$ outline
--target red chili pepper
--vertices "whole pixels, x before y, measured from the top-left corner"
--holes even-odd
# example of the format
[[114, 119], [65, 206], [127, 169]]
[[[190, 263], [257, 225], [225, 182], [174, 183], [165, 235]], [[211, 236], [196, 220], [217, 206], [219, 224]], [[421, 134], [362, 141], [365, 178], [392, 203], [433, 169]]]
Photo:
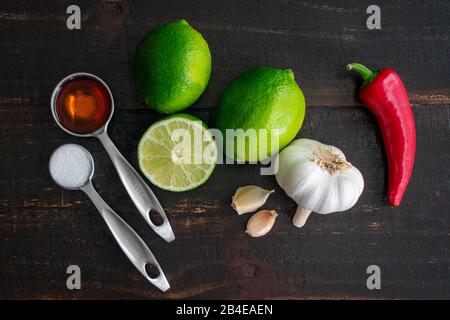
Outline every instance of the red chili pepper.
[[399, 206], [411, 176], [414, 164], [416, 145], [416, 136], [415, 123], [413, 114], [404, 84], [399, 76], [394, 70], [387, 68], [383, 68], [376, 72], [373, 72], [361, 64], [353, 63], [347, 65], [347, 70], [354, 70], [362, 76], [364, 82], [359, 92], [359, 96], [362, 101], [376, 117], [380, 126], [383, 140], [387, 156], [388, 166], [388, 185], [387, 198], [394, 207]]

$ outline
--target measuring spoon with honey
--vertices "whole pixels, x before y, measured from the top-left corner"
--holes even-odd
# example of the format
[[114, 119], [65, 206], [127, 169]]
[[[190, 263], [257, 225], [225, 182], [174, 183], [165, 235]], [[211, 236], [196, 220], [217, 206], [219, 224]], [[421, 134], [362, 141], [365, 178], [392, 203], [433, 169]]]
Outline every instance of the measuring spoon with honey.
[[95, 75], [87, 73], [74, 73], [61, 80], [54, 89], [51, 98], [51, 108], [54, 119], [63, 130], [72, 135], [79, 137], [94, 137], [98, 138], [106, 150], [111, 159], [126, 190], [140, 213], [154, 231], [168, 242], [174, 241], [175, 237], [167, 217], [158, 200], [150, 188], [136, 171], [122, 155], [108, 136], [107, 127], [114, 112], [114, 102], [112, 94], [105, 82]]

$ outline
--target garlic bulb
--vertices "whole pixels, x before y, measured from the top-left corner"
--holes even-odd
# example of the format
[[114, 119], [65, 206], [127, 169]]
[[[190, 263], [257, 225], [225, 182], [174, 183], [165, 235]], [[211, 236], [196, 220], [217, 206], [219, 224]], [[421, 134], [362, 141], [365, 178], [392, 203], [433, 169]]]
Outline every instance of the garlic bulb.
[[254, 237], [260, 237], [266, 235], [272, 228], [278, 215], [277, 211], [271, 210], [261, 210], [253, 215], [247, 222], [247, 228], [246, 232], [249, 236]]
[[299, 139], [294, 141], [287, 147], [281, 151], [278, 157], [279, 163], [279, 169], [276, 175], [277, 182], [298, 205], [296, 213], [293, 219], [293, 224], [298, 227], [302, 227], [312, 211], [322, 214], [326, 214], [348, 210], [356, 203], [364, 188], [364, 181], [360, 171], [347, 161], [342, 151], [334, 146], [326, 145], [312, 139]]
[[255, 211], [263, 205], [266, 201], [269, 195], [275, 191], [273, 190], [267, 190], [255, 185], [248, 185], [243, 187], [239, 187], [232, 198], [232, 202], [231, 206], [236, 210], [239, 215]]

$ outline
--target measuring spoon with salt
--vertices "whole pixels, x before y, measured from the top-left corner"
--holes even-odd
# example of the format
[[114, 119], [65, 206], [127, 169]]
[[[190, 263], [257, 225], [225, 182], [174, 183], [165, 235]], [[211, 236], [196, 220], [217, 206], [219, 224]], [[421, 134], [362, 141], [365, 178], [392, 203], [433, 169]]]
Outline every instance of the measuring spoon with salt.
[[[81, 146], [76, 144], [66, 144], [57, 148], [52, 155], [49, 164], [50, 173], [54, 181], [63, 188], [70, 190], [80, 190], [87, 194], [98, 210], [122, 250], [133, 264], [146, 279], [162, 291], [167, 291], [170, 286], [158, 262], [146, 244], [134, 230], [119, 216], [110, 208], [97, 192], [93, 186], [91, 179], [94, 173], [94, 162], [92, 156], [88, 150]], [[153, 275], [146, 270], [152, 267], [157, 269], [159, 275]]]
[[143, 179], [122, 155], [107, 134], [107, 127], [114, 112], [114, 101], [111, 91], [104, 81], [92, 74], [86, 73], [74, 73], [61, 80], [54, 89], [51, 98], [51, 111], [56, 122], [65, 132], [78, 137], [94, 137], [98, 138], [106, 150], [112, 161], [125, 188], [141, 215], [155, 232], [168, 242], [174, 241], [175, 237], [165, 212], [153, 192]]

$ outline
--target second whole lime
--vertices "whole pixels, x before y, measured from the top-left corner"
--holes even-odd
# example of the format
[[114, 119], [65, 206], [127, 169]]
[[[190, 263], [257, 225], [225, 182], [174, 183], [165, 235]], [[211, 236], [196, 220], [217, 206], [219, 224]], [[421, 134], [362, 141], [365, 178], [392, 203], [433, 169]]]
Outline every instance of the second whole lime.
[[169, 114], [185, 109], [194, 103], [201, 95], [209, 82], [211, 71], [211, 54], [207, 43], [201, 34], [189, 25], [186, 20], [178, 20], [158, 27], [148, 33], [139, 44], [136, 50], [133, 61], [133, 75], [138, 92], [142, 95], [146, 104], [160, 113]]
[[305, 113], [305, 101], [303, 93], [295, 81], [293, 72], [289, 69], [285, 70], [266, 67], [259, 67], [248, 70], [232, 81], [225, 91], [219, 105], [216, 123], [217, 127], [223, 135], [224, 149], [225, 154], [231, 158], [241, 161], [255, 161], [265, 159], [289, 144], [301, 128]]

